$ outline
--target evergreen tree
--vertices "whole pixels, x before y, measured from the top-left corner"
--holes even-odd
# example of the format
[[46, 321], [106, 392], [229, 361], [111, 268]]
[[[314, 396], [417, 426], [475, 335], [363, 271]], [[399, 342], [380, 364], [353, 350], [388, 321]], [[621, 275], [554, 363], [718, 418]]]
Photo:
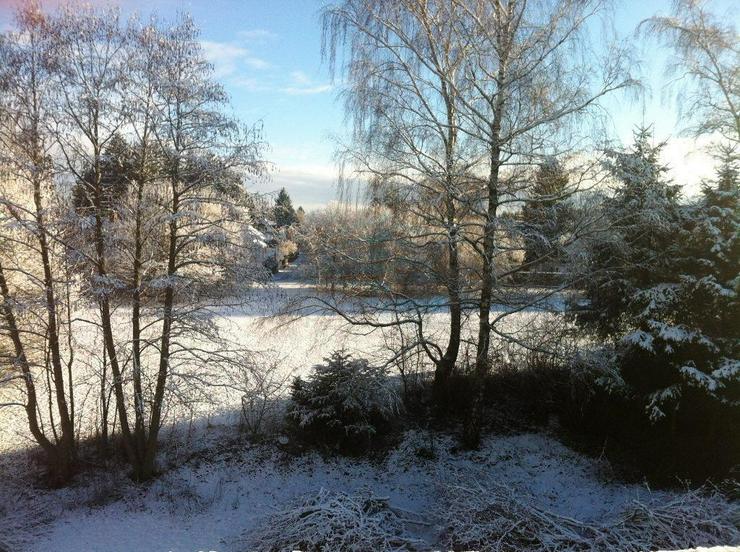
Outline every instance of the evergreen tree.
[[275, 203], [274, 212], [275, 221], [278, 227], [287, 227], [292, 225], [297, 222], [297, 218], [296, 213], [292, 205], [292, 201], [285, 188], [282, 188], [279, 193]]
[[585, 282], [585, 294], [589, 302], [588, 308], [578, 311], [577, 318], [580, 324], [604, 338], [617, 338], [625, 333], [639, 308], [633, 301], [639, 291], [675, 278], [674, 267], [677, 244], [675, 238], [680, 227], [679, 189], [666, 178], [667, 167], [660, 164], [659, 157], [664, 144], [652, 145], [652, 135], [649, 129], [641, 128], [636, 131], [633, 145], [628, 151], [609, 151], [606, 166], [618, 184], [612, 197], [603, 200], [603, 208], [610, 225], [607, 231], [597, 236], [589, 245], [587, 275]]
[[[560, 256], [559, 240], [566, 231], [570, 213], [569, 207], [565, 202], [564, 197], [567, 192], [569, 181], [568, 175], [557, 160], [551, 158], [540, 165], [535, 175], [535, 181], [521, 213], [522, 231], [524, 235], [525, 247], [524, 265], [527, 271], [557, 270]], [[552, 278], [535, 278], [540, 282], [552, 281]]]
[[[739, 447], [732, 442], [733, 427], [740, 418], [740, 306], [737, 299], [740, 288], [740, 219], [737, 169], [733, 157], [725, 158], [714, 186], [705, 186], [701, 198], [693, 204], [679, 204], [677, 189], [665, 180], [665, 168], [657, 162], [661, 146], [650, 145], [648, 132], [641, 130], [631, 151], [611, 154], [610, 169], [621, 185], [607, 204], [612, 224], [611, 238], [595, 243], [591, 256], [591, 275], [585, 288], [591, 307], [577, 315], [579, 322], [602, 336], [615, 338], [617, 363], [625, 392], [641, 404], [652, 423], [664, 423], [667, 445], [675, 448], [676, 454], [691, 454], [700, 464], [731, 462]], [[726, 449], [729, 455], [709, 458], [701, 451], [715, 451]]]
[[[131, 147], [121, 135], [115, 133], [112, 137], [100, 159], [100, 170], [101, 186], [103, 191], [101, 210], [107, 212], [112, 216], [126, 194], [132, 181], [136, 179], [135, 172], [136, 162], [134, 153]], [[91, 166], [75, 184], [72, 190], [72, 199], [75, 210], [82, 215], [91, 214], [95, 208], [96, 194], [95, 170]]]

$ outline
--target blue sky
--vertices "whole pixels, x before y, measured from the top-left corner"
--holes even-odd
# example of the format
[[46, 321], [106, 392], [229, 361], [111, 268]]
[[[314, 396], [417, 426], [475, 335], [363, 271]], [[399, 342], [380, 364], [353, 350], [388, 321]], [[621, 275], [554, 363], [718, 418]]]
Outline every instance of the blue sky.
[[[137, 11], [145, 15], [154, 10], [165, 19], [173, 17], [179, 11], [190, 12], [201, 29], [204, 50], [215, 66], [216, 75], [230, 93], [235, 115], [245, 122], [263, 120], [266, 140], [272, 145], [268, 156], [276, 168], [269, 182], [260, 184], [259, 191], [267, 192], [285, 186], [296, 204], [312, 209], [335, 198], [334, 182], [337, 171], [332, 159], [333, 145], [330, 137], [343, 131], [342, 105], [336, 98], [338, 87], [331, 83], [326, 66], [321, 61], [321, 29], [318, 13], [324, 1], [319, 0], [121, 0], [119, 4], [125, 12]], [[678, 136], [680, 130], [673, 107], [662, 92], [664, 53], [656, 48], [654, 43], [638, 51], [643, 61], [639, 75], [647, 86], [647, 94], [637, 102], [624, 98], [615, 98], [608, 103], [613, 115], [614, 137], [628, 142], [632, 127], [643, 122], [654, 123], [657, 140], [670, 139], [666, 157], [675, 167], [674, 178], [682, 183], [707, 174], [711, 170], [700, 153], [688, 158], [688, 153], [696, 148], [692, 141]], [[668, 13], [671, 0], [624, 0], [615, 4], [615, 27], [621, 36], [630, 37], [641, 20], [657, 12]], [[0, 28], [7, 28], [11, 23], [13, 6], [22, 0], [0, 0]], [[734, 0], [710, 0], [712, 8], [738, 20], [738, 10], [732, 11]], [[53, 8], [61, 0], [50, 0], [43, 5]]]

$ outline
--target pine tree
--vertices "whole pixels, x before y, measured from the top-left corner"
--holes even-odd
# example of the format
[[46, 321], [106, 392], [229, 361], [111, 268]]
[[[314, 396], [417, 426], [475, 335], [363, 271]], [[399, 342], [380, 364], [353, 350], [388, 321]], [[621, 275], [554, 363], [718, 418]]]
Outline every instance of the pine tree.
[[275, 221], [278, 227], [287, 227], [292, 225], [297, 222], [297, 218], [296, 213], [292, 205], [292, 201], [285, 188], [282, 188], [279, 193], [275, 203], [274, 212]]
[[[131, 147], [121, 135], [115, 133], [106, 147], [105, 152], [100, 161], [100, 168], [101, 186], [103, 190], [103, 210], [108, 211], [111, 215], [119, 205], [128, 191], [130, 183], [136, 179], [134, 153]], [[72, 199], [75, 210], [82, 215], [91, 214], [94, 208], [95, 174], [94, 168], [89, 168], [75, 184], [72, 190]]]
[[[714, 185], [706, 185], [698, 202], [679, 204], [677, 189], [665, 180], [665, 168], [658, 163], [660, 147], [650, 145], [648, 132], [639, 131], [631, 152], [612, 154], [610, 168], [620, 184], [613, 198], [607, 201], [613, 229], [611, 239], [595, 244], [589, 281], [585, 289], [591, 307], [578, 315], [579, 322], [602, 336], [615, 338], [617, 364], [626, 393], [641, 403], [649, 420], [666, 430], [661, 433], [676, 453], [691, 454], [700, 464], [728, 462], [738, 448], [718, 444], [731, 441], [732, 427], [740, 418], [740, 306], [737, 299], [740, 288], [740, 219], [737, 169], [733, 157], [725, 157]], [[727, 457], [706, 458], [702, 451], [716, 451], [733, 449]]]

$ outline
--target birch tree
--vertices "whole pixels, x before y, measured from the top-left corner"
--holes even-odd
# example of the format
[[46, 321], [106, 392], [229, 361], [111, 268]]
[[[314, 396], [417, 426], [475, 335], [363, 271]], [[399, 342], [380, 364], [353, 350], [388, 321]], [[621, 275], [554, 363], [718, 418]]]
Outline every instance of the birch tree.
[[52, 119], [53, 105], [51, 100], [53, 68], [48, 20], [33, 3], [17, 11], [17, 30], [6, 34], [0, 48], [2, 58], [0, 118], [0, 165], [4, 170], [3, 186], [0, 192], [0, 310], [1, 315], [0, 330], [12, 344], [13, 364], [23, 383], [25, 394], [24, 406], [32, 436], [45, 452], [52, 483], [59, 484], [68, 481], [75, 469], [76, 451], [72, 332], [70, 279], [65, 267], [67, 252], [63, 227], [57, 222], [63, 209], [54, 180]]
[[678, 90], [679, 119], [694, 122], [686, 129], [695, 136], [716, 133], [737, 146], [740, 140], [740, 41], [737, 30], [728, 18], [723, 19], [709, 10], [705, 0], [674, 0], [672, 15], [651, 17], [641, 23], [640, 30], [643, 35], [655, 36], [671, 49], [673, 55], [667, 67], [667, 75]]
[[214, 371], [234, 360], [228, 351], [220, 347], [219, 329], [210, 309], [209, 278], [228, 269], [235, 255], [214, 255], [218, 251], [238, 249], [244, 213], [238, 206], [247, 199], [241, 192], [241, 177], [259, 176], [267, 167], [262, 159], [263, 143], [259, 126], [245, 128], [223, 113], [228, 102], [224, 89], [212, 80], [213, 69], [204, 58], [198, 39], [198, 30], [190, 19], [185, 17], [174, 26], [164, 31], [159, 46], [159, 65], [153, 69], [158, 73], [154, 104], [157, 122], [152, 133], [162, 157], [160, 200], [162, 219], [161, 233], [165, 236], [163, 262], [149, 286], [156, 294], [159, 305], [151, 314], [160, 335], [152, 345], [158, 356], [154, 371], [145, 444], [139, 467], [142, 479], [154, 474], [158, 442], [167, 392], [176, 394], [177, 388], [167, 386], [176, 377], [205, 383], [198, 375], [186, 372], [185, 367], [196, 366]]
[[[420, 347], [436, 367], [435, 386], [442, 387], [454, 368], [460, 348], [464, 289], [459, 257], [465, 226], [465, 205], [469, 170], [474, 161], [459, 131], [459, 99], [467, 42], [455, 29], [455, 22], [461, 15], [458, 5], [448, 2], [408, 0], [396, 3], [350, 0], [327, 8], [324, 13], [325, 43], [326, 53], [333, 64], [346, 46], [346, 65], [343, 69], [348, 83], [345, 108], [353, 123], [353, 139], [343, 153], [343, 161], [355, 170], [355, 175], [369, 183], [370, 191], [376, 198], [393, 196], [397, 204], [391, 208], [397, 221], [404, 221], [386, 241], [395, 243], [392, 258], [379, 260], [393, 265], [396, 270], [410, 271], [442, 288], [446, 296], [443, 306], [449, 307], [449, 334], [446, 344], [425, 330], [423, 314], [429, 310], [424, 301], [382, 282], [375, 291], [385, 297], [377, 312], [352, 321], [378, 327], [411, 327], [416, 337], [407, 347]], [[381, 322], [379, 314], [390, 311], [397, 315], [392, 322]]]
[[50, 32], [54, 46], [56, 111], [59, 130], [56, 134], [65, 170], [77, 181], [89, 206], [81, 221], [83, 225], [89, 224], [92, 230], [92, 240], [88, 249], [82, 243], [77, 249], [89, 267], [88, 292], [97, 302], [99, 323], [104, 347], [103, 355], [110, 367], [120, 426], [128, 456], [133, 456], [128, 446], [130, 433], [123, 388], [123, 369], [114, 333], [112, 295], [123, 287], [123, 283], [111, 272], [111, 257], [115, 247], [110, 226], [115, 217], [104, 172], [106, 149], [122, 130], [126, 120], [126, 97], [127, 61], [126, 34], [122, 31], [119, 11], [113, 8], [101, 11], [89, 6], [68, 5], [53, 17]]
[[[634, 84], [629, 75], [626, 53], [620, 48], [606, 46], [598, 53], [589, 42], [588, 27], [596, 25], [607, 6], [605, 1], [525, 1], [459, 0], [458, 4], [464, 15], [459, 21], [461, 31], [471, 38], [473, 51], [465, 68], [466, 81], [474, 93], [460, 96], [463, 103], [461, 128], [478, 142], [486, 153], [484, 165], [486, 174], [479, 195], [480, 238], [472, 243], [482, 260], [476, 362], [476, 377], [481, 378], [490, 370], [490, 339], [493, 334], [509, 339], [501, 324], [509, 314], [526, 309], [526, 303], [491, 319], [492, 299], [509, 271], [498, 266], [501, 253], [502, 212], [513, 203], [519, 203], [531, 180], [520, 180], [517, 168], [530, 166], [544, 155], [554, 155], [572, 150], [575, 136], [583, 137], [584, 124], [594, 112], [601, 97]], [[465, 439], [471, 446], [476, 446], [479, 436], [481, 394], [475, 399]]]

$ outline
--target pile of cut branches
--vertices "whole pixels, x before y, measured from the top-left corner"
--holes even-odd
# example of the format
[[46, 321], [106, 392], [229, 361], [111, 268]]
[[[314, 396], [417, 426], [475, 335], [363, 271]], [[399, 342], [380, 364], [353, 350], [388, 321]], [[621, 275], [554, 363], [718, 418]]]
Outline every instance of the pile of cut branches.
[[388, 499], [362, 493], [351, 495], [340, 492], [334, 492], [321, 488], [318, 493], [297, 503], [292, 507], [270, 517], [256, 530], [247, 535], [242, 543], [244, 550], [276, 551], [299, 550], [306, 552], [329, 550], [339, 550], [355, 552], [364, 552], [370, 550], [381, 552], [411, 551], [428, 548], [427, 544], [409, 535], [406, 529], [406, 524], [422, 522], [404, 516], [414, 516], [388, 505]]
[[522, 550], [543, 551], [643, 550], [682, 549], [700, 546], [729, 545], [740, 545], [740, 529], [736, 526], [740, 507], [730, 503], [717, 491], [706, 488], [683, 493], [668, 500], [653, 498], [649, 501], [633, 501], [618, 515], [608, 520], [585, 522], [551, 512], [539, 505], [534, 497], [524, 494], [504, 485], [457, 485], [444, 487], [440, 513], [446, 528], [442, 536], [442, 544], [449, 549], [473, 549], [485, 552]]

